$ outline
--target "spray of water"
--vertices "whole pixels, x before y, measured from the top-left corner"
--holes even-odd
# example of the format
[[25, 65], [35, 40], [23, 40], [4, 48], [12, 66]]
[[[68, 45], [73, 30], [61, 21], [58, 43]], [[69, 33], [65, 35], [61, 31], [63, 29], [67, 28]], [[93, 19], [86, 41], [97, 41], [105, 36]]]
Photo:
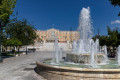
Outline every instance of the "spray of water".
[[108, 61], [107, 50], [107, 46], [104, 46], [104, 50], [105, 56], [104, 54], [105, 59], [104, 61], [106, 64], [109, 60]]
[[54, 47], [54, 53], [53, 51], [54, 55], [54, 56], [52, 60], [51, 64], [59, 64], [59, 47], [57, 38], [55, 38]]
[[92, 30], [93, 30], [91, 18], [90, 13], [90, 8], [89, 7], [87, 8], [83, 8], [80, 13], [79, 20], [79, 22], [78, 31], [80, 35], [80, 39], [76, 42], [77, 41], [73, 41], [73, 48], [72, 52], [74, 53], [85, 54], [90, 54], [90, 61], [89, 59], [91, 67], [92, 65], [96, 66], [94, 65], [98, 62], [94, 60], [98, 59], [97, 58], [97, 55], [94, 54], [101, 53], [100, 51], [99, 40], [100, 39], [96, 39], [95, 43], [92, 38], [93, 34]]
[[72, 52], [75, 53], [77, 49], [77, 42], [75, 41], [73, 41], [72, 48]]
[[81, 11], [79, 18], [79, 23], [78, 30], [80, 34], [80, 40], [78, 42], [78, 47], [77, 52], [80, 53], [89, 53], [90, 51], [90, 45], [88, 44], [91, 44], [90, 41], [92, 38], [93, 34], [92, 29], [93, 29], [91, 21], [90, 10], [89, 6], [88, 8], [83, 8]]

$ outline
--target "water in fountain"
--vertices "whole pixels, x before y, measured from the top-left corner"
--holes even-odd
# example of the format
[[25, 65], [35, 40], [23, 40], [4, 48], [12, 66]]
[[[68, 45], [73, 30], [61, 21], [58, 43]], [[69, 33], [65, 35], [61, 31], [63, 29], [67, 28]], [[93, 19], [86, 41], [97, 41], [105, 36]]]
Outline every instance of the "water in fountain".
[[108, 56], [107, 51], [107, 46], [104, 46], [104, 54], [105, 52], [104, 58], [105, 56], [104, 62], [106, 63], [109, 61], [108, 58], [107, 54]]
[[95, 49], [96, 53], [99, 53], [100, 52], [99, 47], [99, 39], [96, 39], [95, 44]]
[[[81, 56], [85, 58], [86, 58], [87, 55], [88, 57], [87, 56], [88, 60], [86, 59], [85, 61], [80, 59], [78, 59], [79, 63], [81, 61], [88, 62], [89, 60], [90, 65], [91, 65], [95, 64], [94, 65], [98, 63], [101, 63], [102, 59], [102, 55], [103, 56], [105, 55], [100, 53], [104, 53], [100, 51], [99, 40], [100, 39], [96, 39], [95, 43], [92, 38], [93, 34], [92, 29], [93, 29], [91, 19], [90, 12], [90, 8], [88, 7], [89, 8], [84, 8], [82, 9], [79, 17], [79, 21], [78, 32], [80, 34], [80, 38], [77, 42], [73, 41], [73, 46], [72, 53], [78, 54], [76, 53], [80, 54], [79, 57], [81, 57]], [[97, 52], [98, 54], [99, 52], [100, 57], [98, 58]], [[106, 56], [103, 58], [107, 58]], [[107, 54], [106, 52], [105, 56]], [[107, 60], [108, 59], [104, 60], [107, 61]], [[89, 57], [90, 55], [90, 59]]]
[[62, 61], [63, 54], [63, 50], [64, 49], [60, 48], [59, 53], [60, 57], [59, 55], [59, 62]]
[[119, 45], [117, 53], [118, 56], [117, 57], [118, 64], [120, 67], [120, 45]]
[[51, 63], [52, 64], [59, 64], [59, 47], [57, 38], [55, 38], [54, 49], [54, 55], [55, 55]]
[[[92, 38], [93, 34], [92, 30], [92, 26], [90, 14], [90, 9], [89, 7], [87, 8], [83, 8], [81, 11], [79, 19], [79, 25], [78, 30], [80, 34], [80, 39], [76, 42], [77, 41], [73, 41], [73, 45], [72, 46], [73, 48], [72, 53], [78, 54], [76, 53], [81, 54], [77, 56], [77, 57], [73, 55], [72, 57], [74, 58], [74, 59], [71, 60], [75, 60], [73, 61], [77, 63], [77, 62], [86, 63], [86, 62], [91, 64], [89, 65], [92, 66], [92, 67], [96, 65], [97, 62], [101, 62], [102, 61], [99, 61], [103, 59], [98, 59], [98, 56], [95, 54], [100, 52], [99, 47], [100, 49], [99, 45], [99, 41], [100, 40], [96, 39], [95, 43]], [[62, 59], [62, 50], [59, 52], [60, 49], [59, 48], [57, 38], [55, 38], [54, 50], [55, 56], [52, 62], [52, 63], [59, 64]], [[71, 56], [69, 57], [69, 55], [67, 59], [71, 58]], [[78, 57], [80, 58], [77, 58]], [[86, 59], [87, 58], [89, 59]]]
[[77, 49], [77, 45], [76, 41], [73, 41], [72, 48], [72, 52], [75, 53]]
[[80, 53], [78, 52], [83, 53], [85, 52], [84, 49], [84, 43], [82, 39], [80, 39], [77, 44], [77, 53]]
[[94, 59], [95, 50], [94, 52], [95, 46], [94, 48], [95, 45], [93, 40], [91, 40], [91, 44], [90, 48], [91, 46], [90, 52], [91, 50], [90, 61], [90, 67], [94, 67], [95, 63], [95, 57]]
[[91, 21], [90, 12], [90, 8], [89, 7], [87, 8], [83, 8], [81, 11], [79, 19], [79, 25], [78, 30], [80, 34], [80, 39], [78, 43], [78, 47], [77, 52], [80, 53], [89, 53], [90, 51], [90, 45], [87, 44], [90, 44], [90, 40], [92, 39], [92, 35], [93, 35]]
[[[81, 11], [79, 19], [79, 25], [78, 30], [80, 35], [80, 39], [77, 43], [77, 48], [76, 52], [79, 53], [90, 53], [90, 46], [91, 42], [90, 44], [92, 38], [93, 32], [92, 31], [92, 27], [90, 13], [90, 8], [89, 7], [87, 8], [83, 8]], [[73, 46], [76, 46], [75, 42], [73, 42]]]

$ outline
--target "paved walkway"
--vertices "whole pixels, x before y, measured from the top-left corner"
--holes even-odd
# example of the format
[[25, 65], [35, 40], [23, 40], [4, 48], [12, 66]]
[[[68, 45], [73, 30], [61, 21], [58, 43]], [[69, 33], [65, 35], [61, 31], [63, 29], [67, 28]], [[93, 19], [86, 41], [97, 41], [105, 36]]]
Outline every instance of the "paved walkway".
[[38, 52], [27, 54], [29, 55], [24, 55], [16, 57], [8, 58], [4, 59], [4, 62], [2, 63], [0, 63], [0, 80], [47, 80], [42, 77], [38, 75], [34, 72], [34, 69], [36, 65], [35, 62], [37, 61], [44, 60], [46, 58], [51, 58], [52, 56], [52, 52], [48, 51], [38, 51], [40, 52], [36, 51]]

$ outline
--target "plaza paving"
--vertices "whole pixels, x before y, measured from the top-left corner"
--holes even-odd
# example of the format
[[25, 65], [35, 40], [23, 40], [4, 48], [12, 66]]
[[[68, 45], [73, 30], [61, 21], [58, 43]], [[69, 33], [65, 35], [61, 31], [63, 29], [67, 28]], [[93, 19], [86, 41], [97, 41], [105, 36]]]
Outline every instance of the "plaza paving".
[[47, 58], [51, 58], [53, 54], [52, 55], [52, 51], [35, 51], [37, 52], [32, 53], [34, 52], [27, 54], [29, 55], [24, 55], [16, 57], [8, 58], [4, 59], [4, 62], [2, 63], [0, 63], [0, 80], [47, 80], [45, 79], [41, 76], [37, 75], [34, 70], [34, 69], [36, 66], [35, 62], [38, 61], [39, 61], [43, 60]]

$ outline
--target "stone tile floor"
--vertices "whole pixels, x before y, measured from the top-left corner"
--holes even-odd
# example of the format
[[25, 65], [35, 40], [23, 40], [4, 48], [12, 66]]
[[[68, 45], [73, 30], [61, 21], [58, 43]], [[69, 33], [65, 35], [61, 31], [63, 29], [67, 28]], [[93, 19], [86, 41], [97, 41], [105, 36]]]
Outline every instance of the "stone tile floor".
[[52, 53], [51, 51], [37, 51], [33, 53], [29, 53], [28, 55], [23, 55], [21, 56], [8, 58], [4, 59], [3, 63], [0, 63], [0, 80], [47, 80], [45, 79], [41, 76], [36, 74], [36, 71], [35, 73], [34, 69], [36, 66], [35, 62], [38, 61], [44, 60], [46, 58], [51, 58], [53, 54]]

